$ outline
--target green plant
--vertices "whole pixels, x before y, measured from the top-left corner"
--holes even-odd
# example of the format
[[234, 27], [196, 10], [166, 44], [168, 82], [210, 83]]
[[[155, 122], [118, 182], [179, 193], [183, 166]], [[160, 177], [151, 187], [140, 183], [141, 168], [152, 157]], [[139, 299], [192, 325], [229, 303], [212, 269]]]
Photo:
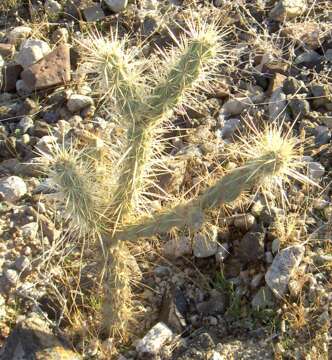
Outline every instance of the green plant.
[[[187, 101], [189, 95], [193, 95], [198, 88], [208, 84], [216, 66], [220, 63], [221, 37], [216, 25], [200, 24], [190, 25], [188, 30], [178, 43], [178, 48], [163, 54], [164, 59], [159, 66], [166, 69], [165, 74], [154, 79], [147, 77], [147, 65], [137, 60], [137, 52], [126, 50], [126, 40], [120, 42], [114, 38], [108, 41], [98, 36], [91, 36], [89, 44], [81, 42], [85, 60], [82, 67], [87, 73], [95, 72], [95, 91], [101, 95], [127, 135], [117, 143], [105, 145], [106, 157], [95, 157], [89, 145], [82, 150], [64, 147], [55, 152], [51, 160], [51, 177], [59, 191], [68, 214], [68, 219], [81, 234], [92, 235], [100, 240], [103, 254], [107, 260], [105, 274], [104, 325], [112, 337], [126, 337], [129, 320], [132, 316], [129, 257], [126, 241], [134, 241], [141, 237], [148, 237], [177, 228], [187, 227], [196, 230], [204, 223], [204, 211], [235, 200], [240, 194], [273, 177], [283, 179], [290, 175], [298, 179], [302, 179], [295, 169], [298, 165], [296, 143], [289, 135], [283, 136], [279, 129], [271, 128], [257, 135], [256, 139], [242, 154], [247, 160], [244, 165], [230, 172], [199, 196], [175, 207], [150, 215], [138, 216], [148, 205], [144, 193], [153, 181], [155, 165], [160, 163], [162, 143], [161, 138], [166, 130], [165, 124], [173, 112]], [[112, 165], [112, 177], [109, 169], [109, 161]]]

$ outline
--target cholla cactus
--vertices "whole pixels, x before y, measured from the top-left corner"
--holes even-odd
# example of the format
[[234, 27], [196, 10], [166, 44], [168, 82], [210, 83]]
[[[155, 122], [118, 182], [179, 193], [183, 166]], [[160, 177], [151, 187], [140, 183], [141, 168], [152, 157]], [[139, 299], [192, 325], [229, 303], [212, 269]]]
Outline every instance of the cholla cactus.
[[[102, 95], [127, 131], [121, 154], [117, 148], [115, 157], [113, 147], [108, 148], [114, 161], [112, 173], [113, 183], [109, 184], [107, 177], [98, 177], [96, 171], [83, 168], [89, 163], [88, 158], [80, 155], [70, 158], [72, 151], [65, 152], [66, 156], [56, 154], [52, 166], [52, 178], [63, 195], [65, 206], [76, 226], [92, 230], [100, 235], [108, 262], [105, 289], [104, 312], [104, 325], [112, 337], [125, 337], [132, 307], [131, 303], [130, 274], [127, 262], [128, 254], [125, 241], [130, 241], [168, 231], [175, 227], [182, 228], [186, 226], [196, 229], [203, 223], [205, 210], [234, 200], [244, 191], [272, 176], [290, 174], [296, 153], [293, 141], [269, 129], [256, 144], [261, 150], [257, 153], [252, 146], [248, 154], [250, 158], [246, 164], [228, 174], [197, 198], [170, 210], [133, 220], [144, 206], [144, 192], [149, 184], [152, 167], [159, 155], [155, 143], [163, 132], [165, 124], [174, 110], [185, 103], [189, 96], [193, 96], [197, 87], [208, 86], [216, 68], [222, 58], [221, 34], [214, 24], [200, 24], [190, 25], [189, 29], [177, 43], [178, 47], [162, 54], [163, 60], [160, 65], [167, 71], [156, 79], [146, 78], [147, 67], [136, 61], [136, 53], [126, 51], [126, 41], [120, 42], [114, 38], [110, 41], [97, 37], [92, 37], [88, 45], [83, 45], [85, 62], [83, 66], [87, 71], [96, 73], [95, 90]], [[274, 137], [271, 147], [268, 138], [272, 133]], [[100, 197], [100, 189], [108, 189], [104, 193]], [[100, 203], [100, 198], [106, 201]]]

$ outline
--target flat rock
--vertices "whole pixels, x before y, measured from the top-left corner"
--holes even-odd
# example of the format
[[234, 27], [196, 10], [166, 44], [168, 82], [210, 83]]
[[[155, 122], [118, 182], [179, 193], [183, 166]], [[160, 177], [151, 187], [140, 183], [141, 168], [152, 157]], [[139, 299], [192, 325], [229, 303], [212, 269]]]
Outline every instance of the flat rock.
[[270, 267], [265, 275], [265, 279], [266, 283], [275, 295], [282, 297], [286, 293], [289, 282], [294, 271], [300, 264], [304, 254], [305, 250], [304, 246], [300, 245], [295, 245], [282, 250], [277, 254], [272, 263]]
[[13, 29], [8, 33], [7, 37], [9, 41], [9, 43], [13, 44], [17, 44], [31, 35], [32, 31], [32, 30], [30, 27], [26, 26], [18, 26]]
[[69, 345], [63, 340], [53, 335], [46, 322], [35, 314], [30, 317], [17, 324], [11, 334], [7, 339], [5, 344], [0, 353], [0, 358], [3, 360], [28, 360], [32, 359], [47, 360], [54, 360], [58, 359], [65, 360], [81, 360], [80, 356], [70, 349]]
[[36, 90], [46, 88], [52, 86], [59, 85], [67, 82], [71, 80], [70, 69], [70, 52], [68, 44], [61, 44], [51, 52], [35, 64], [32, 65], [28, 68], [22, 72], [21, 77], [29, 89]]

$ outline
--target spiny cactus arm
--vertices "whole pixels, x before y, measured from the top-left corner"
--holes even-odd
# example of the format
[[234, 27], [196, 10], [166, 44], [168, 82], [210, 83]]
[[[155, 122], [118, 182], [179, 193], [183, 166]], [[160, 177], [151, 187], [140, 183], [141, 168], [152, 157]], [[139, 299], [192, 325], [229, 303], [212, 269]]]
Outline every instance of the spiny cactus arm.
[[128, 135], [129, 144], [127, 155], [119, 180], [119, 185], [113, 200], [113, 208], [118, 209], [116, 219], [120, 213], [120, 218], [125, 217], [131, 210], [135, 201], [135, 197], [144, 187], [144, 181], [147, 166], [153, 157], [153, 144], [156, 136], [155, 128], [165, 120], [176, 107], [180, 105], [188, 92], [192, 91], [200, 80], [205, 79], [214, 67], [218, 53], [218, 31], [211, 25], [208, 29], [203, 28], [194, 34], [192, 39], [185, 39], [178, 61], [171, 65], [170, 70], [166, 76], [157, 86], [145, 103], [138, 107], [135, 117], [135, 123]]
[[273, 175], [277, 170], [280, 165], [276, 156], [274, 153], [270, 153], [240, 168], [238, 168], [226, 175], [213, 186], [209, 188], [200, 196], [196, 199], [192, 200], [185, 204], [180, 205], [169, 211], [164, 213], [158, 214], [151, 218], [146, 219], [137, 224], [127, 226], [115, 235], [118, 239], [123, 240], [134, 241], [141, 237], [150, 237], [162, 233], [166, 233], [175, 227], [180, 228], [187, 226], [192, 229], [196, 229], [202, 224], [204, 216], [204, 210], [213, 208], [234, 201], [241, 193], [250, 189], [255, 185], [261, 183], [269, 176]]

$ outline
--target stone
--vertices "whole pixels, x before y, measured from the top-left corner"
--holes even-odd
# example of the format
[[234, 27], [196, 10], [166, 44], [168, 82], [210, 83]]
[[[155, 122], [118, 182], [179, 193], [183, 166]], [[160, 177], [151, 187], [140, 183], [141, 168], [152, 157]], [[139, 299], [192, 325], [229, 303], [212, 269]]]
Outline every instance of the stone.
[[264, 278], [264, 274], [263, 273], [259, 273], [255, 275], [254, 275], [250, 283], [251, 288], [257, 288], [260, 284], [263, 278]]
[[36, 90], [46, 88], [52, 86], [59, 85], [70, 81], [71, 77], [70, 72], [70, 57], [69, 46], [66, 44], [60, 44], [60, 45], [38, 62], [32, 65], [28, 68], [22, 72], [21, 77], [29, 89]]
[[313, 162], [313, 161], [308, 163], [308, 177], [314, 181], [319, 181], [323, 176], [325, 172], [325, 168], [318, 162]]
[[83, 11], [84, 16], [87, 22], [94, 22], [102, 19], [105, 18], [105, 15], [103, 10], [100, 4], [94, 4], [93, 6], [86, 8]]
[[327, 84], [326, 84], [315, 83], [310, 86], [310, 90], [313, 98], [312, 100], [312, 104], [314, 109], [317, 109], [326, 105], [331, 100], [332, 102], [332, 91], [331, 87]]
[[297, 79], [293, 77], [289, 77], [285, 79], [285, 80], [282, 87], [283, 91], [286, 95], [291, 95], [304, 94], [308, 93], [308, 90], [303, 81]]
[[28, 88], [23, 80], [19, 79], [16, 83], [16, 91], [18, 95], [23, 97], [28, 96], [31, 94], [31, 90]]
[[299, 120], [300, 120], [305, 116], [309, 114], [310, 110], [310, 106], [308, 101], [304, 99], [298, 99], [294, 98], [289, 101], [289, 106], [290, 108], [294, 119]]
[[315, 51], [313, 50], [309, 51], [307, 51], [302, 53], [295, 58], [294, 62], [296, 65], [300, 65], [305, 66], [309, 68], [311, 68], [318, 64], [319, 63], [321, 59], [321, 55]]
[[172, 338], [173, 333], [163, 322], [159, 322], [149, 330], [149, 332], [141, 339], [137, 343], [136, 347], [136, 351], [138, 352], [142, 359], [144, 359], [148, 356], [157, 356], [161, 349], [164, 344]]
[[0, 179], [0, 196], [2, 196], [3, 200], [9, 202], [14, 203], [27, 193], [27, 187], [23, 179], [17, 176], [11, 176], [3, 179]]
[[31, 116], [24, 116], [19, 122], [17, 127], [19, 128], [22, 133], [26, 133], [28, 130], [34, 126], [34, 122]]
[[255, 309], [257, 310], [261, 310], [267, 308], [271, 308], [273, 307], [275, 303], [273, 294], [269, 287], [265, 286], [259, 289], [259, 290], [254, 296], [251, 302], [251, 306]]
[[19, 276], [16, 270], [12, 269], [8, 269], [4, 271], [4, 276], [6, 280], [8, 285], [13, 287], [14, 286], [17, 284], [19, 277]]
[[4, 57], [5, 58], [10, 58], [14, 55], [15, 51], [15, 46], [12, 44], [0, 43], [0, 55]]
[[249, 231], [251, 232], [246, 233], [240, 242], [240, 246], [238, 252], [240, 259], [245, 262], [254, 262], [260, 260], [264, 258], [264, 246], [265, 232]]
[[271, 79], [269, 85], [267, 92], [270, 95], [275, 91], [283, 87], [284, 81], [286, 81], [287, 77], [284, 75], [280, 73], [276, 72]]
[[30, 270], [31, 268], [31, 264], [29, 258], [26, 256], [19, 256], [15, 261], [14, 265], [17, 270], [21, 272], [26, 270]]
[[240, 129], [241, 127], [241, 120], [236, 118], [232, 118], [225, 121], [223, 126], [220, 132], [220, 135], [222, 139], [229, 139], [233, 137], [236, 131]]
[[305, 247], [301, 245], [295, 245], [282, 250], [277, 254], [268, 270], [265, 275], [265, 279], [266, 283], [276, 296], [281, 297], [286, 293], [288, 285], [294, 271], [300, 265], [305, 251]]
[[281, 88], [273, 92], [269, 100], [268, 106], [269, 116], [269, 121], [272, 122], [277, 120], [281, 120], [286, 116], [287, 116], [286, 110], [287, 106], [286, 94], [283, 92]]
[[31, 313], [29, 317], [19, 322], [15, 327], [12, 332], [6, 340], [5, 344], [2, 349], [1, 356], [1, 360], [36, 359], [44, 359], [81, 360], [81, 356], [75, 353], [70, 347], [68, 342], [62, 337], [61, 339], [52, 334], [47, 321], [39, 316], [35, 313]]
[[91, 105], [93, 105], [93, 99], [89, 96], [77, 94], [72, 94], [69, 98], [67, 102], [67, 108], [68, 108], [70, 112], [74, 113], [78, 112], [87, 107]]
[[6, 92], [10, 92], [16, 90], [16, 84], [23, 69], [21, 65], [17, 64], [10, 64], [3, 67], [2, 68], [2, 76], [3, 82], [1, 88], [2, 91]]
[[332, 62], [332, 48], [330, 49], [329, 49], [325, 52], [325, 56], [328, 61], [331, 62]]
[[57, 143], [57, 139], [55, 136], [51, 135], [46, 135], [42, 137], [41, 137], [35, 146], [35, 149], [40, 153], [46, 155], [51, 155], [54, 153], [55, 147]]
[[331, 133], [330, 129], [326, 126], [317, 126], [314, 130], [315, 138], [315, 142], [317, 146], [319, 146], [330, 143], [331, 138]]
[[243, 214], [239, 215], [236, 215], [234, 219], [234, 226], [241, 230], [241, 231], [245, 232], [249, 230], [256, 224], [256, 221], [254, 216], [250, 214]]
[[197, 309], [201, 314], [206, 315], [219, 315], [224, 313], [226, 308], [226, 298], [225, 294], [214, 289], [211, 292], [211, 294], [210, 298], [206, 301], [202, 302], [197, 305]]
[[38, 229], [38, 223], [36, 222], [30, 222], [30, 223], [23, 225], [20, 229], [22, 233], [23, 238], [26, 239], [34, 240], [36, 238]]
[[238, 98], [230, 99], [225, 102], [222, 107], [222, 111], [227, 115], [232, 115], [230, 116], [239, 115], [243, 112], [242, 111], [249, 107], [252, 103], [248, 97], [244, 97], [242, 98]]
[[216, 226], [212, 226], [208, 229], [206, 234], [200, 233], [196, 233], [193, 238], [193, 252], [195, 257], [200, 258], [204, 258], [209, 257], [215, 255], [218, 249], [219, 245], [217, 241], [218, 233], [218, 229]]
[[16, 27], [8, 33], [7, 37], [9, 42], [10, 43], [15, 45], [20, 43], [23, 40], [27, 38], [31, 35], [32, 31], [32, 30], [30, 27], [26, 26], [19, 26], [17, 27]]
[[67, 29], [63, 27], [61, 28], [57, 28], [52, 34], [52, 40], [54, 43], [61, 42], [68, 43], [69, 37], [69, 33]]
[[277, 254], [275, 253], [279, 252], [280, 248], [280, 240], [277, 238], [275, 238], [272, 242], [271, 246], [271, 250], [273, 254]]
[[188, 304], [184, 292], [180, 288], [173, 285], [170, 289], [167, 289], [163, 297], [161, 306], [160, 315], [159, 319], [177, 333], [181, 333], [186, 326], [186, 315], [188, 311]]
[[62, 11], [62, 6], [58, 1], [54, 0], [46, 0], [44, 4], [44, 8], [47, 13], [52, 16], [54, 16], [58, 15], [58, 13]]
[[33, 39], [29, 39], [22, 42], [19, 52], [16, 58], [16, 62], [21, 65], [25, 69], [31, 65], [35, 63], [51, 52], [51, 48], [49, 46], [47, 42], [40, 40]]
[[115, 13], [117, 13], [121, 12], [126, 8], [128, 4], [128, 0], [104, 0], [105, 3], [109, 9]]
[[306, 0], [279, 0], [269, 14], [270, 18], [276, 21], [280, 21], [288, 20], [301, 15], [307, 8], [307, 4]]
[[296, 41], [300, 45], [304, 45], [310, 49], [316, 49], [320, 47], [324, 40], [327, 35], [323, 24], [318, 22], [308, 21], [303, 22], [299, 22], [291, 24], [287, 24], [282, 30], [282, 35]]
[[192, 251], [192, 246], [190, 238], [185, 236], [181, 236], [177, 238], [173, 237], [165, 244], [164, 248], [164, 252], [166, 257], [174, 257], [176, 258], [187, 255], [191, 255], [193, 250]]

